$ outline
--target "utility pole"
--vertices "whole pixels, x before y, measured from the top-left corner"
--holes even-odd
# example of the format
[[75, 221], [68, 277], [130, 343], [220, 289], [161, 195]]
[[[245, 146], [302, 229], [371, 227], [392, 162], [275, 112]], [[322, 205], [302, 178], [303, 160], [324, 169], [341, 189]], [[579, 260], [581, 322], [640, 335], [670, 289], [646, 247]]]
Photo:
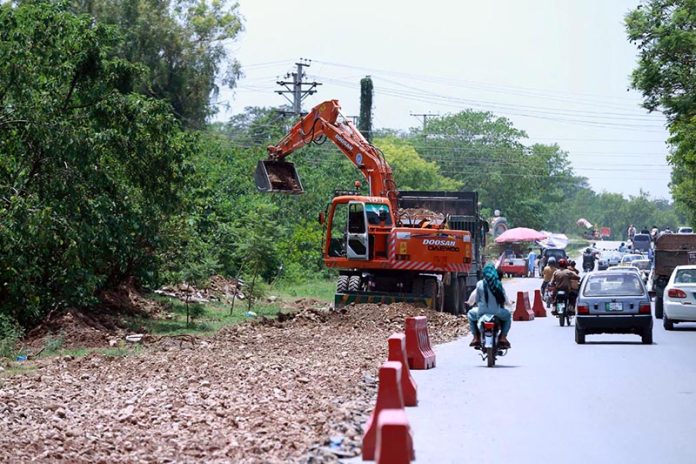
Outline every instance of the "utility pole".
[[422, 117], [423, 133], [425, 134], [427, 119], [427, 118], [432, 117], [439, 116], [438, 114], [430, 113], [410, 113], [411, 116], [418, 117]]
[[[283, 86], [286, 90], [274, 91], [286, 98], [292, 105], [293, 110], [290, 114], [298, 116], [302, 116], [302, 110], [301, 105], [303, 100], [308, 96], [317, 92], [316, 87], [323, 84], [316, 82], [304, 82], [305, 73], [303, 68], [310, 66], [311, 60], [300, 58], [300, 61], [295, 63], [296, 67], [296, 72], [285, 74], [285, 79], [293, 78], [291, 80], [281, 81], [277, 81], [277, 84]], [[291, 98], [286, 94], [292, 94]], [[303, 87], [308, 86], [308, 88]]]

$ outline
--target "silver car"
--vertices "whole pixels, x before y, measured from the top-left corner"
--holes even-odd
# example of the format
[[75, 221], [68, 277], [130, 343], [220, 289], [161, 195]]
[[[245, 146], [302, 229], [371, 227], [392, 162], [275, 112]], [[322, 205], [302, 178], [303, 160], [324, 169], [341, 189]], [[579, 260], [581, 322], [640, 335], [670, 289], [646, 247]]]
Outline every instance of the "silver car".
[[647, 290], [639, 274], [634, 270], [614, 268], [609, 270], [594, 272], [583, 279], [580, 289], [576, 307], [577, 314], [576, 318], [575, 335], [576, 343], [584, 345], [586, 335], [590, 334], [613, 333], [631, 333], [640, 335], [643, 344], [652, 344], [653, 338], [652, 333], [653, 323], [650, 300]]

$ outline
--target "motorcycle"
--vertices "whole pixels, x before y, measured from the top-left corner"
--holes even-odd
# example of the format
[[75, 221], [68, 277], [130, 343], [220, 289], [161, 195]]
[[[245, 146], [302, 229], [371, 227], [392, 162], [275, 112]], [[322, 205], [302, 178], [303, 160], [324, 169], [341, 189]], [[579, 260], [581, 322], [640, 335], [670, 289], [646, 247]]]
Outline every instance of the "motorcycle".
[[570, 327], [572, 318], [574, 314], [573, 310], [569, 305], [569, 296], [567, 292], [562, 290], [559, 290], [556, 295], [555, 308], [555, 314], [557, 318], [558, 316], [560, 326], [563, 327], [566, 323]]
[[591, 263], [587, 262], [588, 263], [583, 263], [583, 272], [588, 273], [593, 271], [594, 269], [594, 262]]
[[475, 348], [481, 351], [480, 354], [483, 360], [487, 361], [487, 367], [494, 367], [498, 356], [503, 356], [507, 354], [507, 348], [500, 348], [498, 341], [501, 329], [501, 324], [497, 317], [490, 315], [485, 315], [480, 317], [478, 323], [479, 331], [481, 335], [481, 344]]
[[553, 300], [553, 293], [555, 288], [553, 284], [549, 283], [546, 287], [543, 294], [543, 300], [546, 305], [547, 308], [550, 308]]

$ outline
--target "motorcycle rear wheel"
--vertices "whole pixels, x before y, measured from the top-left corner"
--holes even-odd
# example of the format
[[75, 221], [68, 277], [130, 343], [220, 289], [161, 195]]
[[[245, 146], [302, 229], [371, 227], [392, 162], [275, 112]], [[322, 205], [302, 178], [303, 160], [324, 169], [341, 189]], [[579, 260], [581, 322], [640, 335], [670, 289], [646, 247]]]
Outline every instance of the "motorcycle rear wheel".
[[489, 348], [486, 348], [487, 362], [487, 367], [494, 367], [495, 365], [495, 358], [496, 352], [495, 354], [495, 349], [491, 347], [487, 347]]

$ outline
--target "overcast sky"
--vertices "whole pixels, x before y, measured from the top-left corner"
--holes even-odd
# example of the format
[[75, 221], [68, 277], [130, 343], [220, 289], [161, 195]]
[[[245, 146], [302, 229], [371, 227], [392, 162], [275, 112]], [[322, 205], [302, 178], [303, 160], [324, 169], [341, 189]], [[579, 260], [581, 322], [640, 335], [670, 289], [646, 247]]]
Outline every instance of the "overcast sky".
[[422, 123], [409, 113], [452, 114], [467, 108], [486, 110], [508, 118], [529, 136], [528, 143], [557, 143], [569, 153], [575, 172], [588, 178], [593, 189], [636, 196], [642, 188], [654, 197], [671, 199], [668, 187], [670, 170], [665, 158], [667, 152], [665, 122], [662, 114], [648, 114], [640, 105], [640, 94], [629, 89], [629, 76], [636, 63], [636, 48], [627, 41], [623, 24], [624, 14], [640, 2], [636, 0], [441, 0], [419, 1], [394, 0], [350, 1], [305, 0], [298, 2], [275, 0], [239, 0], [246, 29], [231, 47], [233, 55], [241, 62], [245, 76], [234, 91], [222, 91], [218, 100], [230, 106], [215, 118], [222, 121], [249, 106], [278, 106], [286, 103], [275, 81], [294, 69], [294, 63], [301, 58], [312, 59], [306, 78], [324, 83], [318, 93], [305, 99], [304, 110], [327, 99], [340, 99], [344, 115], [358, 115], [361, 77], [372, 75], [374, 86], [374, 123], [377, 128], [409, 129]]

